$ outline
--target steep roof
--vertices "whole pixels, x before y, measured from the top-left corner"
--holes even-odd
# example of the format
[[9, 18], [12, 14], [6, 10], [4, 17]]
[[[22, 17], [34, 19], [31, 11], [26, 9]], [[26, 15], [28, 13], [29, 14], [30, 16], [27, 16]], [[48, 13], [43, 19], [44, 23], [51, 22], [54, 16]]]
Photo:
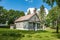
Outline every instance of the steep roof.
[[29, 20], [32, 16], [36, 15], [34, 14], [30, 14], [25, 16], [20, 17], [16, 20], [14, 21], [17, 22]]

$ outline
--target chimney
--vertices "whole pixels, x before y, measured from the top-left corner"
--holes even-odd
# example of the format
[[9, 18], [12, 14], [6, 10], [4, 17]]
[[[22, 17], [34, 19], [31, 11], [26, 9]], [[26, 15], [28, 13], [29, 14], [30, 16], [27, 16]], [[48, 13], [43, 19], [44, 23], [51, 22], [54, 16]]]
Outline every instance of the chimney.
[[35, 14], [37, 9], [35, 7], [34, 12]]

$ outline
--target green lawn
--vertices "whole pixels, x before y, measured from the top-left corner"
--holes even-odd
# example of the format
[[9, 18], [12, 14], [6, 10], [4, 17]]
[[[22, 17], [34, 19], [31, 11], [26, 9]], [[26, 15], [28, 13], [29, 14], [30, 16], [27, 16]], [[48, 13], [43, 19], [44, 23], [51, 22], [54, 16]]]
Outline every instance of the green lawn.
[[14, 30], [2, 28], [0, 28], [0, 40], [60, 40], [60, 33], [57, 34], [57, 32], [56, 34], [54, 29], [48, 29], [45, 31], [39, 30], [41, 31], [34, 31], [36, 32], [32, 31], [26, 31], [18, 30]]

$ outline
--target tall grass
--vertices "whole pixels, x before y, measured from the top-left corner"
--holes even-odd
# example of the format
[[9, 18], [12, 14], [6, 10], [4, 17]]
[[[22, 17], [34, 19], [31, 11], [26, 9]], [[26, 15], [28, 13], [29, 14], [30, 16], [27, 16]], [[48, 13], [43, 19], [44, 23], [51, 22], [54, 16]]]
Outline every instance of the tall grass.
[[14, 30], [4, 28], [0, 28], [0, 40], [60, 40], [60, 32], [59, 34], [53, 33], [56, 31], [53, 29], [49, 29], [45, 31], [39, 30], [40, 31], [36, 31], [30, 30], [31, 31], [22, 30], [18, 30], [12, 29]]

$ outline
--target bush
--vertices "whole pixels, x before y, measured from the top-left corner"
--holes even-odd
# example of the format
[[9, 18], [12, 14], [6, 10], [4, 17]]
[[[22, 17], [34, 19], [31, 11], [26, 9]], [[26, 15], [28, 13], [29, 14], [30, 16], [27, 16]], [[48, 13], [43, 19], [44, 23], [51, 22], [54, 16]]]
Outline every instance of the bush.
[[10, 28], [9, 25], [7, 26], [0, 26], [0, 28]]

